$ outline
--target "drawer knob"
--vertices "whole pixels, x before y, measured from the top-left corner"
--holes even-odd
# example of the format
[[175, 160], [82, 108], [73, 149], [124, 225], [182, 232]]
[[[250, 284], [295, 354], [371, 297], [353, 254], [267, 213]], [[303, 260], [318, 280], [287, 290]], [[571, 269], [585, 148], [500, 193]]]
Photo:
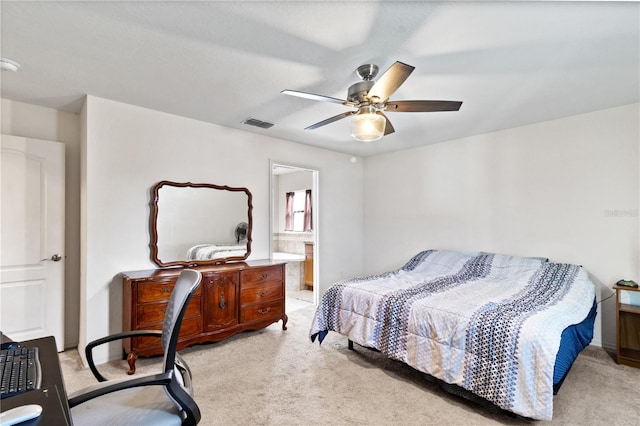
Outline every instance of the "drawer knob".
[[270, 292], [269, 290], [264, 290], [266, 291], [258, 291], [258, 295], [261, 297], [263, 297], [267, 296]]
[[271, 307], [268, 307], [263, 309], [258, 309], [257, 311], [258, 313], [263, 315], [268, 313], [269, 311], [270, 313]]
[[169, 286], [165, 286], [164, 288], [163, 286], [163, 291], [168, 293], [171, 292], [171, 288]]
[[268, 274], [264, 273], [265, 274], [260, 274], [259, 278], [262, 280], [266, 280], [268, 276]]

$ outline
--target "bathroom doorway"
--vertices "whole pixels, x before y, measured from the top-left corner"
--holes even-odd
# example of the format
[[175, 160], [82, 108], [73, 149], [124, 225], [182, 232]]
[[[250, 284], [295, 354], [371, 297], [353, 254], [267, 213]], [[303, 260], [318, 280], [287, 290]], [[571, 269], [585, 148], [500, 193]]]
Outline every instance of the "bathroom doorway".
[[286, 262], [285, 272], [286, 308], [287, 312], [317, 304], [318, 297], [318, 273], [319, 269], [318, 230], [319, 217], [318, 194], [318, 171], [300, 166], [276, 162], [272, 162], [270, 186], [271, 192], [271, 215], [270, 226], [271, 232], [270, 253], [272, 259]]

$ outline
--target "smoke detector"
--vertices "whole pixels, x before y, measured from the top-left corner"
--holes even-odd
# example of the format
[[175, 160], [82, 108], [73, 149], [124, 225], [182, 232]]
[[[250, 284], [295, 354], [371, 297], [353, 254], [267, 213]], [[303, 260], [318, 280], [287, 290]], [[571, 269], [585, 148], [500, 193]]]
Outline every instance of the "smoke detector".
[[20, 64], [11, 60], [4, 58], [0, 58], [0, 69], [3, 71], [8, 71], [17, 72], [20, 68]]

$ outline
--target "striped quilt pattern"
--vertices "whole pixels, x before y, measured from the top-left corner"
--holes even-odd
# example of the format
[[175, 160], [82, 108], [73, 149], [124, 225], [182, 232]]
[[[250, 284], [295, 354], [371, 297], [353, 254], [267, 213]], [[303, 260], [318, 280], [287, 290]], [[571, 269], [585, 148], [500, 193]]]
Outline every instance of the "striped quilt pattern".
[[356, 343], [377, 349], [386, 355], [452, 384], [460, 386], [492, 402], [500, 407], [526, 417], [550, 421], [553, 410], [553, 368], [562, 330], [570, 325], [578, 323], [588, 315], [595, 293], [595, 287], [582, 267], [575, 265], [552, 263], [542, 258], [515, 257], [492, 253], [464, 253], [436, 250], [427, 250], [419, 253], [400, 269], [382, 274], [338, 282], [326, 292], [316, 312], [310, 332], [311, 339], [323, 339], [330, 330], [347, 336]]

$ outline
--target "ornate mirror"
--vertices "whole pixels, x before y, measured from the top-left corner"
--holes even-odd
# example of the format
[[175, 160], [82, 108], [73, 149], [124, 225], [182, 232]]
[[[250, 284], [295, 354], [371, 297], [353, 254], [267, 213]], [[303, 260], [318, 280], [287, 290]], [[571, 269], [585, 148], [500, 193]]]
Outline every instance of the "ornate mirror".
[[150, 229], [151, 237], [150, 246], [152, 259], [158, 266], [192, 266], [218, 264], [244, 260], [251, 254], [252, 208], [252, 195], [248, 189], [197, 183], [182, 183], [167, 181], [161, 181], [153, 187], [151, 201]]

